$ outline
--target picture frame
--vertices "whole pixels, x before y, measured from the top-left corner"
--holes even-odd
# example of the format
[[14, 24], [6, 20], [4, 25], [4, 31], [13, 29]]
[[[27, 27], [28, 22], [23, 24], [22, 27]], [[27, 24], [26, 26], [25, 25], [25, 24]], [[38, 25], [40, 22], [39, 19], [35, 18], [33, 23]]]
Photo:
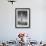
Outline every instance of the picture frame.
[[16, 8], [15, 11], [15, 27], [18, 28], [30, 28], [30, 8]]

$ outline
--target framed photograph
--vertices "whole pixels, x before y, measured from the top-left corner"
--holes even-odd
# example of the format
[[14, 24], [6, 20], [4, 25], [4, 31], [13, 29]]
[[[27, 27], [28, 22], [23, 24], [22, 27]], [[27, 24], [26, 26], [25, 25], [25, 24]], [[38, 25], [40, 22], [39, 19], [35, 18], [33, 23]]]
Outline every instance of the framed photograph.
[[16, 8], [15, 11], [15, 27], [18, 28], [30, 28], [30, 8]]

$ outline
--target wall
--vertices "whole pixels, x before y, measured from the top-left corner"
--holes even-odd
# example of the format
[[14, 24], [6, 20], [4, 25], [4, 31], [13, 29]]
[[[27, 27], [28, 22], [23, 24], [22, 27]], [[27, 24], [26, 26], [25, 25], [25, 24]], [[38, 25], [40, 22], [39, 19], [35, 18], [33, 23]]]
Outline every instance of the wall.
[[[46, 20], [45, 22], [46, 18], [46, 5], [45, 7], [46, 3], [45, 4], [46, 1], [44, 0], [17, 0], [16, 3], [13, 4], [13, 5], [9, 2], [6, 0], [0, 0], [0, 41], [3, 40], [12, 40], [10, 39], [15, 40], [19, 32], [24, 32], [30, 34], [30, 37], [34, 40], [38, 40], [36, 41], [44, 40], [42, 41], [46, 40], [46, 35], [45, 37], [46, 33]], [[31, 21], [30, 19], [31, 23], [31, 28], [27, 29], [19, 29], [15, 28], [15, 8], [30, 8], [31, 10]]]

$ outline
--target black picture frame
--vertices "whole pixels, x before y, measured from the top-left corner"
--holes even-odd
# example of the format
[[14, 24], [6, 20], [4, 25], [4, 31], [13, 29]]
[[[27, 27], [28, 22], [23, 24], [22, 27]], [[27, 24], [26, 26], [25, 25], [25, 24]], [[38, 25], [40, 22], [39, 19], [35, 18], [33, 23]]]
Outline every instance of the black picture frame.
[[[15, 27], [18, 28], [30, 28], [30, 8], [15, 8]], [[25, 20], [24, 21], [24, 19], [25, 19]], [[21, 21], [20, 22], [20, 20], [21, 20]]]

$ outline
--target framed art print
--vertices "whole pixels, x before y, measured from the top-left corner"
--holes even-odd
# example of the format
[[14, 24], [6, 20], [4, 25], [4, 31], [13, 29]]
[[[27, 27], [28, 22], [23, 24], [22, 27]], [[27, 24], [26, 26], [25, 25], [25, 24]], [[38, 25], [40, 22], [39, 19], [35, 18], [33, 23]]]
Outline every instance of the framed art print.
[[18, 28], [30, 28], [30, 8], [16, 8], [15, 11], [15, 27]]

